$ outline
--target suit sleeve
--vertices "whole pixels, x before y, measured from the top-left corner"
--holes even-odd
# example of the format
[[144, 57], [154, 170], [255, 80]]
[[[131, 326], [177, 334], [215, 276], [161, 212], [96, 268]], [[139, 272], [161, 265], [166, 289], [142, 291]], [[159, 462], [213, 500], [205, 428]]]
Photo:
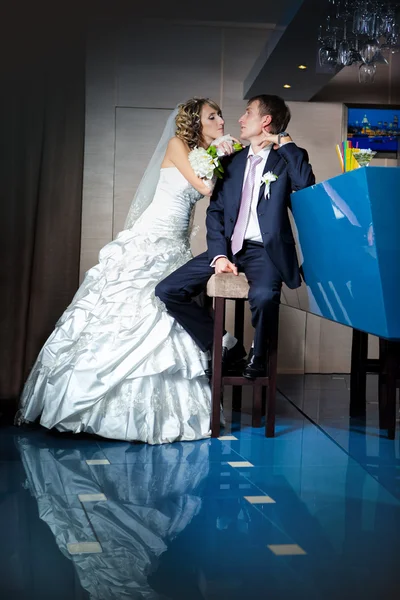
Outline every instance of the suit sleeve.
[[280, 156], [282, 156], [286, 163], [293, 190], [294, 191], [300, 190], [315, 184], [315, 177], [310, 164], [308, 154], [304, 149], [300, 148], [294, 143], [289, 143], [281, 146], [277, 151]]
[[227, 241], [225, 237], [224, 216], [224, 201], [223, 180], [218, 179], [211, 197], [206, 216], [207, 242], [209, 260], [212, 262], [215, 257], [219, 255], [227, 256], [228, 252]]

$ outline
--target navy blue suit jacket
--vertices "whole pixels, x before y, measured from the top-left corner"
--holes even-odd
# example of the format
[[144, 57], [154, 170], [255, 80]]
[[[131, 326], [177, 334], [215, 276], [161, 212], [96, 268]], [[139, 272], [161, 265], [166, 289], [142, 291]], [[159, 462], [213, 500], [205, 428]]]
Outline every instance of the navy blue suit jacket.
[[[290, 205], [290, 193], [315, 184], [315, 179], [306, 151], [300, 148], [294, 143], [288, 143], [276, 150], [271, 149], [263, 172], [271, 171], [279, 177], [271, 184], [269, 198], [265, 199], [264, 184], [260, 187], [258, 207], [258, 219], [265, 249], [287, 286], [293, 289], [299, 287], [301, 282], [293, 235], [287, 210]], [[206, 220], [208, 253], [211, 262], [217, 255], [225, 255], [232, 259], [231, 245], [230, 241], [239, 212], [248, 149], [244, 149], [224, 160], [224, 178], [217, 182], [207, 210]]]

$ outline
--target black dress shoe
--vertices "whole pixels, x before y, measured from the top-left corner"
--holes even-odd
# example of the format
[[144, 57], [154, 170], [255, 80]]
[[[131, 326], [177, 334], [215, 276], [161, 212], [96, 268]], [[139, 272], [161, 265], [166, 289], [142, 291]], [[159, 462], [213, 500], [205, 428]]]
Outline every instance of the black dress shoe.
[[243, 367], [245, 357], [247, 353], [243, 345], [237, 342], [234, 347], [228, 350], [225, 346], [222, 349], [222, 370], [223, 374], [234, 371]]
[[247, 362], [242, 374], [244, 378], [250, 379], [254, 379], [258, 377], [265, 377], [267, 374], [267, 361], [265, 357], [254, 356], [253, 347], [250, 351]]
[[[246, 356], [246, 351], [242, 344], [236, 343], [234, 347], [229, 350], [225, 347], [222, 348], [222, 374], [226, 374], [227, 372], [231, 372], [236, 370], [240, 370], [244, 365], [244, 360]], [[208, 367], [205, 371], [205, 373], [209, 379], [211, 379], [213, 370], [212, 360], [208, 360]]]

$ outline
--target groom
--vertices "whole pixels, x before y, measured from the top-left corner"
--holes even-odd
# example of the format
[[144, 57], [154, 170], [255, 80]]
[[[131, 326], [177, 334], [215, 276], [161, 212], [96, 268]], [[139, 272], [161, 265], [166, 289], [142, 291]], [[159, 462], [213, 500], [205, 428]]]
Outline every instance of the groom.
[[[307, 152], [297, 146], [285, 130], [290, 120], [290, 111], [283, 99], [274, 95], [259, 95], [249, 100], [244, 114], [239, 120], [242, 139], [251, 143], [249, 147], [224, 159], [224, 178], [217, 182], [207, 212], [206, 222], [208, 251], [194, 258], [158, 284], [155, 293], [165, 304], [169, 312], [188, 332], [203, 351], [211, 350], [213, 339], [213, 321], [206, 308], [198, 305], [193, 299], [205, 289], [208, 280], [212, 274], [245, 272], [249, 285], [249, 301], [255, 334], [253, 345], [242, 375], [250, 379], [265, 375], [267, 359], [268, 339], [277, 325], [282, 281], [291, 289], [301, 286], [294, 240], [287, 211], [291, 192], [315, 184], [315, 178], [308, 160]], [[244, 358], [246, 350], [227, 332], [223, 339], [223, 363], [225, 369]], [[263, 183], [263, 175], [270, 173], [267, 177], [271, 182]]]

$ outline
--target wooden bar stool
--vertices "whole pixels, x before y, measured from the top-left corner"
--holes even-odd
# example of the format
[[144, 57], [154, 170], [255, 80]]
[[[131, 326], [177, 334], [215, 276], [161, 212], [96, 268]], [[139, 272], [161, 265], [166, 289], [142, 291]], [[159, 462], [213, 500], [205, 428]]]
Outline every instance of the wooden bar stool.
[[379, 373], [379, 428], [387, 430], [389, 439], [395, 439], [397, 414], [396, 399], [396, 390], [400, 385], [400, 342], [379, 338], [379, 359], [368, 359], [368, 333], [353, 329], [350, 389], [350, 417], [366, 417], [366, 385], [367, 373]]
[[214, 328], [213, 351], [212, 398], [211, 437], [218, 437], [220, 433], [220, 406], [225, 385], [233, 385], [232, 407], [237, 407], [241, 402], [242, 386], [252, 386], [253, 392], [252, 427], [260, 427], [262, 416], [266, 405], [266, 416], [265, 433], [266, 437], [275, 437], [275, 414], [277, 363], [277, 347], [278, 325], [274, 337], [269, 340], [269, 347], [267, 376], [250, 380], [241, 376], [222, 374], [222, 340], [224, 333], [226, 300], [235, 300], [235, 319], [234, 334], [239, 343], [243, 343], [244, 327], [244, 304], [248, 297], [249, 286], [245, 276], [242, 272], [237, 276], [230, 273], [212, 275], [207, 284], [207, 295], [214, 300]]

